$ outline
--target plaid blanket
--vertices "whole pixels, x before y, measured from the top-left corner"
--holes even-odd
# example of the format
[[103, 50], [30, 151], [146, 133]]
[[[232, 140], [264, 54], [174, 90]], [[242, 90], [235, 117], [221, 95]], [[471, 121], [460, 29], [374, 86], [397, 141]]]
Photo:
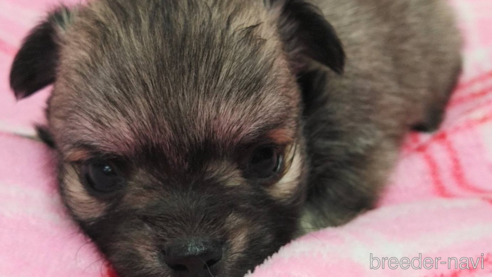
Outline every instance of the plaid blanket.
[[[329, 275], [342, 276], [492, 276], [492, 0], [450, 0], [458, 13], [460, 26], [465, 38], [463, 75], [448, 107], [445, 121], [441, 129], [433, 134], [409, 133], [387, 190], [376, 209], [339, 228], [331, 228], [307, 235], [286, 246], [255, 270], [251, 277], [298, 276], [324, 277]], [[78, 230], [66, 215], [56, 190], [52, 155], [43, 144], [21, 137], [35, 134], [32, 125], [43, 121], [43, 111], [49, 88], [17, 104], [8, 86], [8, 74], [13, 57], [26, 33], [57, 0], [0, 0], [0, 277], [35, 276], [107, 277], [114, 276], [94, 247]]]

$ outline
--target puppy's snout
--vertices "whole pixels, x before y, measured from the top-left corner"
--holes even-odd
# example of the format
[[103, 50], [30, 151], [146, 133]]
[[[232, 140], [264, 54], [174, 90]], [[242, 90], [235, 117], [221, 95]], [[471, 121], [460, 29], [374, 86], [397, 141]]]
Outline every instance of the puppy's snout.
[[210, 273], [214, 266], [222, 259], [223, 251], [223, 245], [220, 241], [203, 238], [192, 238], [190, 239], [177, 239], [169, 242], [164, 245], [163, 254], [163, 260], [165, 264], [175, 272], [182, 272], [187, 274], [183, 276], [210, 276]]

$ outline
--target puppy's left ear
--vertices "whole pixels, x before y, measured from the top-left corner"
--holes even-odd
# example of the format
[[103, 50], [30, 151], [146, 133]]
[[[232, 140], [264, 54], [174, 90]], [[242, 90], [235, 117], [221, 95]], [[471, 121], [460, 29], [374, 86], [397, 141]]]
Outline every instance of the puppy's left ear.
[[340, 75], [343, 71], [345, 60], [345, 54], [341, 42], [334, 29], [321, 13], [319, 9], [311, 4], [301, 0], [264, 0], [265, 5], [269, 8], [280, 12], [278, 26], [281, 37], [289, 54], [294, 55], [293, 60], [297, 59], [296, 55], [300, 54], [330, 68]]
[[60, 36], [70, 21], [71, 15], [70, 11], [66, 7], [61, 7], [49, 15], [47, 19], [34, 28], [24, 40], [21, 48], [14, 59], [10, 74], [10, 85], [14, 92], [17, 99], [21, 99], [27, 97], [55, 81], [57, 68], [59, 57], [59, 48]]

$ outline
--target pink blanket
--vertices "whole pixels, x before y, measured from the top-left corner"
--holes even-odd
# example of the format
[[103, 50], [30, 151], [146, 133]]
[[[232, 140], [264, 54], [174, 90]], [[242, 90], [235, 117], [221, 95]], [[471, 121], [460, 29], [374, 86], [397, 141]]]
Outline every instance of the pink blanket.
[[[323, 277], [330, 276], [492, 276], [492, 0], [452, 0], [460, 18], [460, 25], [466, 40], [464, 74], [448, 108], [446, 119], [440, 131], [432, 135], [411, 133], [402, 150], [400, 159], [379, 208], [360, 217], [346, 226], [328, 229], [308, 235], [289, 244], [258, 268], [250, 277], [301, 276]], [[43, 108], [49, 89], [17, 104], [8, 86], [7, 78], [11, 62], [25, 34], [57, 0], [0, 0], [0, 277], [35, 276], [108, 277], [113, 275], [90, 242], [85, 239], [66, 215], [56, 191], [53, 170], [53, 158], [44, 145], [18, 136], [33, 134], [32, 122], [43, 122]]]

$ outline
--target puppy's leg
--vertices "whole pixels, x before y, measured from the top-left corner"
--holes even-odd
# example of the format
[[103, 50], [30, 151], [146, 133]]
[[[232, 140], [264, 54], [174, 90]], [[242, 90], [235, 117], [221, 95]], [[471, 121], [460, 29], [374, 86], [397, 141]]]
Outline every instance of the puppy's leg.
[[413, 129], [419, 131], [432, 132], [438, 129], [444, 117], [445, 109], [453, 92], [455, 89], [460, 75], [462, 71], [462, 59], [461, 54], [462, 39], [456, 26], [455, 14], [453, 9], [444, 1], [437, 1], [417, 0], [412, 4], [427, 8], [421, 10], [418, 23], [415, 24], [416, 29], [415, 36], [419, 38], [416, 41], [420, 54], [423, 58], [419, 60], [420, 70], [427, 76], [421, 80], [421, 84], [426, 84], [426, 92], [420, 100], [423, 105], [423, 114], [419, 122], [416, 122]]
[[[330, 124], [320, 124], [312, 130], [309, 123], [305, 126], [312, 139], [308, 141], [308, 152], [310, 159], [308, 185], [308, 194], [301, 218], [299, 235], [330, 226], [337, 226], [345, 223], [362, 213], [373, 208], [380, 192], [396, 159], [401, 138], [396, 138], [384, 135], [374, 129], [367, 131], [365, 136], [355, 136], [336, 131], [337, 127], [330, 127]], [[345, 127], [340, 125], [340, 129]]]
[[423, 121], [413, 126], [413, 131], [426, 132], [433, 132], [437, 130], [442, 122], [444, 117], [446, 107], [453, 92], [457, 86], [459, 77], [462, 71], [462, 65], [460, 61], [449, 80], [448, 85], [444, 86], [444, 90], [435, 92], [436, 98], [431, 101], [424, 109]]

